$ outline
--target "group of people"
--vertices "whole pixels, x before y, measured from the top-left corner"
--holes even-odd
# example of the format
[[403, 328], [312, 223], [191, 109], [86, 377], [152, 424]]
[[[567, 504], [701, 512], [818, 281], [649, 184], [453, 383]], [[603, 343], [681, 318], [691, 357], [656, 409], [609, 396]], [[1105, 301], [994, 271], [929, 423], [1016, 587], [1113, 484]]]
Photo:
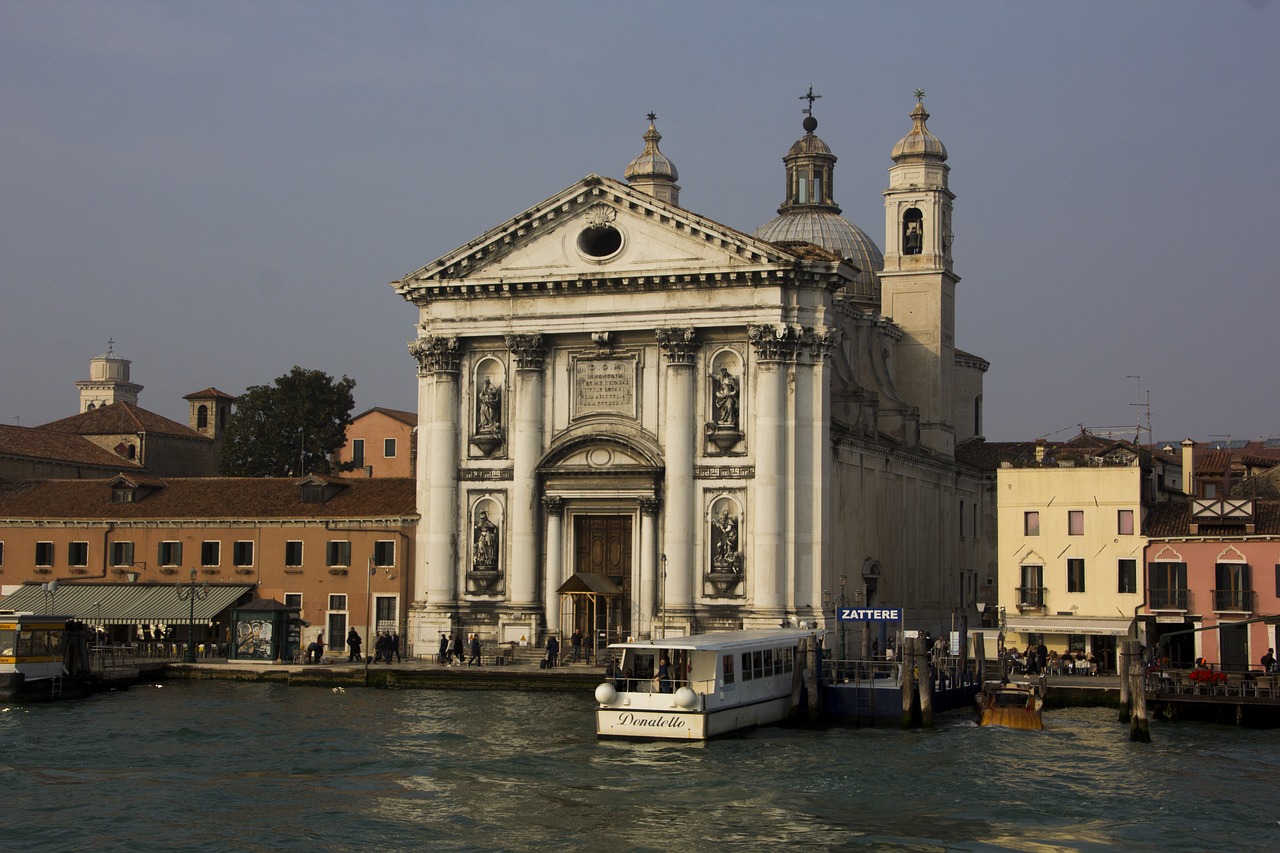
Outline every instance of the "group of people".
[[[397, 662], [401, 662], [400, 641], [398, 633], [393, 631], [384, 631], [379, 633], [374, 645], [375, 655], [373, 663], [385, 662], [391, 664], [393, 655]], [[356, 629], [352, 627], [347, 635], [346, 642], [349, 651], [348, 662], [360, 662], [364, 660], [362, 653], [363, 641]]]
[[543, 668], [552, 668], [557, 666], [563, 661], [574, 663], [578, 662], [581, 658], [583, 643], [583, 635], [580, 629], [575, 629], [570, 637], [570, 650], [563, 659], [560, 654], [560, 642], [555, 634], [549, 634], [546, 643], [546, 654]]
[[1035, 645], [1029, 645], [1024, 653], [1014, 648], [1007, 653], [1007, 667], [1010, 672], [1017, 672], [1029, 675], [1097, 675], [1100, 669], [1097, 657], [1092, 652], [1050, 651], [1042, 643]]
[[456, 665], [481, 666], [481, 645], [477, 634], [473, 633], [469, 634], [466, 643], [456, 642], [452, 636], [442, 632], [440, 636], [438, 656], [438, 662], [442, 665], [452, 666]]

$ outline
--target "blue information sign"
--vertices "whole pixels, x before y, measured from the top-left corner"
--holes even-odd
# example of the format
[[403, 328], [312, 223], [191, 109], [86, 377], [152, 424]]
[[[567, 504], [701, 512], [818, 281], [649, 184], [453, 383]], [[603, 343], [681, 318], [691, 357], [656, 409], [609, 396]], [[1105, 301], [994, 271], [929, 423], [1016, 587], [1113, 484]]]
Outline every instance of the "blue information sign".
[[902, 608], [851, 608], [843, 607], [838, 609], [836, 621], [902, 621]]

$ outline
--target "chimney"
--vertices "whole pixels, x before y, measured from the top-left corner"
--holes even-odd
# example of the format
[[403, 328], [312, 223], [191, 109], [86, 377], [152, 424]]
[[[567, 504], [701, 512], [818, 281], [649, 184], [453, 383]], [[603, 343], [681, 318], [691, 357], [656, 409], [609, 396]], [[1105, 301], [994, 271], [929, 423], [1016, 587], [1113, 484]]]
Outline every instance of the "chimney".
[[1035, 452], [1035, 460], [1038, 464], [1043, 463], [1046, 455], [1047, 443], [1046, 439], [1042, 438], [1036, 439]]
[[1194, 497], [1195, 493], [1194, 468], [1194, 458], [1193, 449], [1196, 443], [1189, 439], [1185, 439], [1181, 442], [1182, 452], [1182, 491], [1189, 497]]

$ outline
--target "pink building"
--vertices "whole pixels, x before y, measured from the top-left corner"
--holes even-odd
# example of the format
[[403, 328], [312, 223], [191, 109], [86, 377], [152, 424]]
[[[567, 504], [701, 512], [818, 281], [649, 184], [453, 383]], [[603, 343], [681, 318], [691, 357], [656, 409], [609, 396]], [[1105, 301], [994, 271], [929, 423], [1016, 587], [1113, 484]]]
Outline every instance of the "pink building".
[[341, 476], [351, 478], [413, 478], [416, 455], [415, 439], [417, 422], [417, 413], [376, 407], [350, 419], [346, 429], [347, 444], [337, 453]]
[[1190, 667], [1199, 657], [1224, 670], [1258, 669], [1260, 658], [1280, 644], [1276, 626], [1280, 619], [1280, 500], [1229, 498], [1196, 498], [1152, 506], [1145, 521], [1148, 543], [1145, 550], [1146, 586], [1145, 606], [1139, 610], [1147, 647], [1157, 647], [1161, 656], [1168, 655], [1173, 666]]

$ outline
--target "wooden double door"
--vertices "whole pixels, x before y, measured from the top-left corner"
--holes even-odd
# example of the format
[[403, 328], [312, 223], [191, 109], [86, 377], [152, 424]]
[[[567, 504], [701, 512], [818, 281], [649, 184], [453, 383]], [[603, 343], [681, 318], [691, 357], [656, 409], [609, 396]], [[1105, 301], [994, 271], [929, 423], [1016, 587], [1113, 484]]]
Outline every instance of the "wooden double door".
[[621, 591], [621, 596], [614, 598], [598, 598], [594, 604], [576, 606], [571, 625], [588, 636], [593, 629], [606, 631], [609, 642], [625, 639], [630, 631], [630, 613], [633, 540], [633, 518], [629, 515], [600, 515], [575, 515], [574, 522], [574, 572], [582, 574], [600, 574], [609, 578]]

